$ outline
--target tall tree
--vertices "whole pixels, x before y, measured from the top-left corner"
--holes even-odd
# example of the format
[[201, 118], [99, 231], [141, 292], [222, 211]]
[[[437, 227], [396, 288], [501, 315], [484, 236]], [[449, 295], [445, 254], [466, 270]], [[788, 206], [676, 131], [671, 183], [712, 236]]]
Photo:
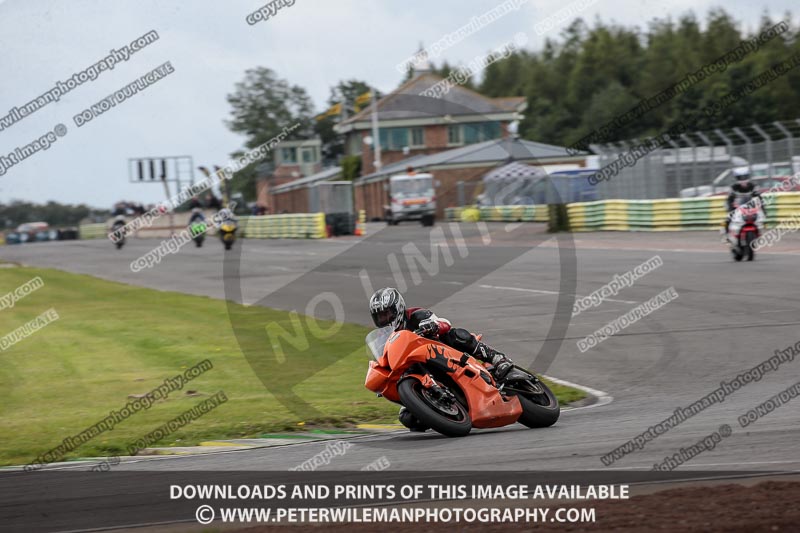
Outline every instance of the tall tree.
[[[227, 100], [232, 107], [232, 118], [228, 123], [230, 130], [246, 135], [245, 147], [252, 149], [266, 143], [284, 130], [297, 124], [301, 125], [289, 134], [288, 138], [305, 138], [313, 133], [313, 104], [305, 89], [278, 77], [274, 71], [265, 67], [258, 67], [246, 71], [243, 81], [236, 83], [234, 92], [227, 96]], [[231, 181], [232, 192], [241, 192], [247, 201], [255, 198], [256, 168], [261, 162], [250, 165], [236, 174]]]
[[285, 128], [300, 123], [300, 127], [292, 132], [291, 137], [299, 138], [312, 132], [313, 103], [304, 88], [289, 84], [286, 80], [278, 78], [274, 71], [265, 67], [258, 67], [246, 71], [244, 80], [235, 84], [235, 91], [227, 96], [227, 100], [232, 107], [233, 118], [227, 124], [232, 131], [247, 135], [246, 147], [254, 148], [273, 138]]
[[[327, 101], [329, 108], [342, 103], [342, 114], [328, 116], [316, 121], [314, 128], [316, 134], [321, 138], [324, 156], [328, 162], [333, 163], [345, 152], [342, 136], [334, 131], [334, 126], [345, 117], [349, 117], [368, 106], [368, 103], [357, 103], [357, 98], [373, 90], [365, 81], [352, 79], [340, 81], [334, 86], [330, 88], [330, 95]], [[381, 98], [382, 94], [378, 90], [375, 98]]]
[[[520, 129], [523, 137], [547, 143], [568, 145], [634, 107], [643, 99], [651, 99], [735, 48], [744, 40], [755, 36], [740, 30], [741, 24], [723, 9], [712, 9], [702, 24], [691, 11], [677, 19], [653, 19], [645, 29], [606, 24], [598, 19], [590, 28], [582, 19], [576, 19], [556, 38], [547, 38], [541, 51], [516, 53], [487, 67], [479, 87], [480, 92], [490, 97], [525, 95], [529, 103]], [[612, 141], [657, 134], [676, 124], [678, 120], [694, 120], [699, 130], [794, 119], [800, 115], [800, 67], [725, 108], [724, 113], [711, 118], [704, 116], [703, 109], [777, 63], [789, 59], [800, 51], [799, 31], [796, 26], [733, 63], [706, 76], [615, 131], [607, 140]], [[756, 32], [761, 32], [777, 23], [765, 15]], [[792, 21], [791, 14], [787, 13], [780, 20]]]
[[107, 217], [111, 211], [92, 209], [84, 204], [76, 205], [61, 204], [50, 200], [47, 204], [37, 204], [16, 200], [7, 204], [0, 204], [0, 229], [13, 229], [22, 223], [43, 221], [53, 226], [74, 226], [91, 214], [98, 214]]

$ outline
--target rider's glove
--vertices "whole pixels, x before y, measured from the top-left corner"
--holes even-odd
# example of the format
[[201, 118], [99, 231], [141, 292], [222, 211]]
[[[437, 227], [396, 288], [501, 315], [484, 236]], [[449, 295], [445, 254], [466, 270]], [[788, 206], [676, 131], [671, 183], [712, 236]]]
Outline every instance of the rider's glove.
[[420, 322], [419, 325], [418, 330], [422, 336], [434, 336], [438, 333], [439, 327], [437, 321], [432, 319], [427, 319]]

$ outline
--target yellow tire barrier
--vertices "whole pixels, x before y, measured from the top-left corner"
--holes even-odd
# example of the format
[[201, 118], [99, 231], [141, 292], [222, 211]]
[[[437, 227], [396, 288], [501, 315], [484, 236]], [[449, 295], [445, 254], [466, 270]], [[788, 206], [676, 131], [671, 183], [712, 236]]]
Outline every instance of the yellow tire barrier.
[[356, 224], [355, 235], [358, 236], [366, 236], [366, 210], [359, 210], [359, 214], [358, 219]]
[[475, 222], [480, 221], [481, 217], [481, 213], [479, 209], [473, 207], [469, 207], [461, 210], [460, 217], [460, 221], [465, 222]]
[[[572, 231], [674, 231], [697, 230], [718, 230], [726, 217], [727, 213], [724, 196], [683, 199], [639, 200], [609, 200], [568, 204], [567, 209]], [[785, 222], [800, 214], [800, 193], [775, 193], [764, 195], [766, 209], [768, 214], [767, 226], [772, 227], [781, 222]]]
[[445, 220], [452, 221], [472, 222], [481, 221], [504, 222], [548, 222], [548, 205], [538, 205], [536, 206], [475, 206], [452, 208], [445, 208]]
[[301, 238], [318, 239], [327, 237], [324, 213], [315, 213], [313, 214], [287, 214], [239, 217], [243, 238]]

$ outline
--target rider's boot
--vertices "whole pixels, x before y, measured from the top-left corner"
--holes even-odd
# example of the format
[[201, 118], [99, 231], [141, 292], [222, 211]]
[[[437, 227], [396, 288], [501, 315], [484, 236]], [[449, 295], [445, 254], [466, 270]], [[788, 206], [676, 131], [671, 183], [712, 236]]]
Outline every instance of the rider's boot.
[[473, 355], [482, 361], [487, 362], [493, 365], [492, 373], [496, 381], [502, 381], [509, 372], [514, 366], [513, 362], [504, 354], [496, 350], [482, 342], [478, 342], [475, 351]]
[[429, 428], [423, 424], [404, 406], [400, 409], [399, 416], [399, 421], [412, 432], [424, 432]]

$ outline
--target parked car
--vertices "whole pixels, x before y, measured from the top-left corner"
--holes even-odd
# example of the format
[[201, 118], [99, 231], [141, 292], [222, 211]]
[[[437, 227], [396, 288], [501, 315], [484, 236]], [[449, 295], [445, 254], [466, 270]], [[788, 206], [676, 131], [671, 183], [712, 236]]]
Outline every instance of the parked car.
[[39, 242], [54, 241], [59, 240], [59, 230], [55, 229], [47, 229], [36, 232], [35, 237], [35, 241]]
[[[747, 165], [730, 168], [722, 172], [715, 178], [711, 184], [694, 187], [685, 188], [680, 191], [680, 198], [686, 198], [714, 196], [729, 192], [731, 186], [735, 181], [735, 172], [748, 169]], [[771, 168], [769, 164], [753, 164], [750, 168], [751, 177], [756, 178], [783, 177], [788, 178], [800, 172], [800, 157], [794, 157], [791, 162], [785, 161], [772, 163]]]
[[16, 233], [20, 234], [20, 242], [33, 242], [39, 240], [47, 240], [46, 236], [38, 237], [40, 233], [49, 231], [49, 225], [45, 222], [31, 222], [29, 223], [23, 223], [17, 227]]
[[[772, 177], [755, 177], [751, 179], [757, 190], [762, 194], [770, 192], [800, 192], [800, 179], [793, 179], [792, 176], [776, 176]], [[726, 190], [721, 190], [709, 196], [727, 196], [730, 191], [730, 187]]]
[[5, 234], [5, 243], [9, 245], [14, 244], [21, 244], [22, 240], [21, 239], [21, 235], [17, 232], [9, 232]]
[[79, 229], [76, 227], [69, 227], [63, 228], [58, 230], [58, 237], [57, 235], [58, 240], [74, 240], [78, 239], [79, 235]]

